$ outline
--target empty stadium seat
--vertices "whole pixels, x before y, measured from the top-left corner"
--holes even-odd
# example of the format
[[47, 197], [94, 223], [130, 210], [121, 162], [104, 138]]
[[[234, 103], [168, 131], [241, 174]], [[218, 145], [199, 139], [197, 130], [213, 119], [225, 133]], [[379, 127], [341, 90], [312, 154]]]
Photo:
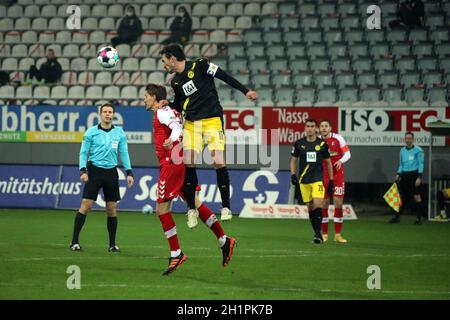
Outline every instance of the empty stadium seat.
[[424, 101], [424, 89], [422, 88], [407, 88], [405, 94], [405, 98], [407, 103], [411, 106], [424, 107], [428, 106], [428, 103]]
[[336, 84], [339, 89], [341, 89], [345, 87], [354, 86], [355, 84], [355, 79], [354, 74], [350, 72], [345, 72], [347, 73], [337, 73], [336, 76]]
[[445, 88], [430, 88], [428, 91], [428, 101], [432, 107], [447, 107], [449, 99], [447, 95], [447, 89]]

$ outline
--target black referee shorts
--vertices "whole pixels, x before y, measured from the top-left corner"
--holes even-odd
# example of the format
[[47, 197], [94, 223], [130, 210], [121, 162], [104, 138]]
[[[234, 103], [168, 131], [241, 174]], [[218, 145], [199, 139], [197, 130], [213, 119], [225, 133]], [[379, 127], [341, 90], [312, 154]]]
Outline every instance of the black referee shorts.
[[121, 200], [119, 189], [118, 173], [116, 168], [108, 169], [100, 168], [89, 164], [87, 168], [89, 181], [85, 184], [83, 192], [83, 198], [92, 200], [96, 201], [100, 189], [103, 189], [104, 197], [105, 202], [116, 202]]
[[418, 171], [413, 171], [411, 172], [403, 172], [401, 175], [401, 179], [399, 185], [399, 190], [402, 197], [408, 198], [414, 195], [420, 195], [421, 193], [421, 185], [418, 187], [415, 186], [416, 179], [419, 177]]

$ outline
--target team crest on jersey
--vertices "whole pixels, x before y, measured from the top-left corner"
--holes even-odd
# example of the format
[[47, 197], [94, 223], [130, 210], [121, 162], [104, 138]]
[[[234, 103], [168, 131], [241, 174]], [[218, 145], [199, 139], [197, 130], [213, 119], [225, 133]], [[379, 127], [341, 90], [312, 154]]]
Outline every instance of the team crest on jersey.
[[320, 146], [318, 145], [316, 145], [315, 148], [316, 151], [320, 151]]
[[195, 74], [192, 70], [190, 71], [189, 71], [187, 75], [189, 79], [193, 79], [195, 75]]

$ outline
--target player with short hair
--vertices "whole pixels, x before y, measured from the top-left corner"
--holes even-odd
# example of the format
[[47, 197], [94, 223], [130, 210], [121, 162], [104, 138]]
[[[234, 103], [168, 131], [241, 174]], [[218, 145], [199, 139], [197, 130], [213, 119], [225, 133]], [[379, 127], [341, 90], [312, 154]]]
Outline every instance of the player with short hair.
[[[323, 242], [321, 231], [323, 200], [326, 192], [331, 193], [333, 189], [333, 172], [327, 143], [318, 137], [316, 132], [317, 126], [317, 121], [313, 119], [307, 119], [305, 122], [305, 128], [306, 136], [296, 141], [292, 148], [290, 161], [291, 181], [293, 185], [300, 185], [300, 192], [303, 201], [308, 207], [310, 221], [314, 231], [313, 243], [319, 244]], [[328, 174], [330, 178], [327, 191], [325, 190], [323, 182], [323, 173], [322, 162], [325, 161]], [[297, 171], [298, 163], [300, 163], [299, 170], [301, 176], [297, 177]]]
[[100, 108], [100, 116], [101, 122], [96, 126], [90, 128], [85, 132], [79, 156], [80, 180], [85, 183], [83, 191], [83, 197], [80, 208], [75, 218], [73, 236], [70, 249], [74, 251], [80, 251], [82, 248], [79, 243], [79, 235], [86, 219], [86, 215], [90, 212], [97, 197], [100, 189], [103, 189], [104, 199], [106, 203], [107, 223], [107, 227], [109, 235], [109, 252], [120, 252], [119, 247], [115, 244], [117, 227], [117, 202], [121, 199], [120, 195], [117, 168], [119, 154], [127, 175], [127, 184], [129, 188], [133, 185], [134, 181], [128, 150], [126, 135], [122, 128], [116, 127], [112, 124], [115, 111], [114, 105], [105, 102]]
[[[180, 120], [179, 113], [166, 105], [166, 91], [165, 87], [151, 83], [146, 86], [146, 90], [144, 94], [146, 109], [154, 111], [153, 124], [153, 135], [156, 152], [160, 165], [160, 174], [158, 181], [156, 213], [160, 220], [164, 231], [168, 240], [171, 253], [169, 260], [169, 265], [162, 275], [168, 275], [178, 268], [187, 258], [180, 248], [176, 228], [175, 222], [170, 211], [171, 201], [178, 196], [185, 198], [183, 189], [185, 172], [185, 165], [183, 162], [183, 151], [180, 143], [182, 136], [182, 127]], [[226, 267], [231, 259], [236, 242], [234, 238], [226, 236], [219, 222], [213, 212], [205, 205], [201, 203], [197, 196], [195, 198], [195, 205], [201, 219], [213, 232], [217, 237], [222, 250], [223, 258], [222, 266]]]
[[[321, 138], [327, 143], [329, 150], [331, 163], [333, 170], [334, 186], [332, 194], [330, 197], [325, 193], [324, 206], [322, 212], [322, 234], [325, 243], [328, 239], [328, 224], [329, 220], [328, 215], [328, 210], [331, 196], [333, 198], [334, 212], [334, 224], [335, 234], [334, 241], [341, 243], [347, 243], [347, 240], [343, 238], [341, 234], [343, 222], [343, 210], [342, 212], [344, 194], [345, 194], [344, 164], [352, 157], [348, 146], [345, 140], [341, 135], [332, 132], [331, 122], [328, 120], [321, 120], [320, 123]], [[324, 180], [325, 189], [328, 189], [329, 180], [326, 167], [326, 161], [323, 162]]]
[[170, 73], [174, 73], [171, 84], [175, 94], [174, 102], [170, 105], [179, 112], [183, 112], [185, 118], [183, 132], [183, 146], [186, 166], [186, 178], [185, 182], [186, 200], [189, 207], [188, 214], [188, 226], [192, 228], [197, 225], [197, 213], [195, 209], [195, 189], [198, 183], [195, 165], [196, 156], [202, 153], [205, 142], [208, 145], [216, 172], [218, 186], [222, 200], [221, 221], [232, 220], [232, 214], [230, 208], [230, 184], [228, 170], [224, 160], [225, 138], [223, 126], [223, 111], [214, 82], [215, 77], [245, 94], [248, 99], [254, 100], [258, 98], [257, 93], [247, 88], [216, 65], [205, 58], [200, 58], [193, 61], [186, 61], [186, 57], [181, 46], [173, 43], [164, 47], [160, 54], [164, 69]]
[[426, 215], [426, 207], [421, 197], [421, 192], [422, 176], [424, 168], [424, 153], [421, 147], [414, 145], [414, 134], [409, 131], [405, 133], [405, 142], [406, 146], [402, 147], [400, 151], [400, 156], [399, 167], [397, 171], [396, 180], [399, 186], [399, 192], [401, 196], [402, 202], [404, 204], [399, 213], [394, 213], [394, 216], [387, 222], [392, 223], [398, 223], [400, 220], [400, 213], [405, 205], [409, 205], [412, 209], [416, 211], [416, 216], [415, 225], [422, 225], [421, 218]]

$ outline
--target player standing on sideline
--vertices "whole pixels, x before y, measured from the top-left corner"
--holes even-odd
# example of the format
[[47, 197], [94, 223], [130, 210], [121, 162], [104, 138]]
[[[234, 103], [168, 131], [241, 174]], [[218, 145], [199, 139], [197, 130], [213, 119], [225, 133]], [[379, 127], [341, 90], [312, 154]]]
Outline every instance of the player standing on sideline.
[[70, 249], [74, 251], [78, 251], [82, 249], [79, 243], [79, 234], [86, 220], [86, 216], [91, 210], [101, 188], [103, 189], [104, 199], [106, 203], [107, 225], [109, 236], [109, 252], [120, 252], [119, 247], [115, 243], [117, 227], [117, 202], [121, 199], [120, 195], [117, 169], [119, 153], [123, 165], [126, 170], [127, 176], [127, 184], [130, 189], [134, 182], [130, 160], [128, 152], [127, 139], [123, 129], [112, 125], [115, 109], [113, 105], [109, 103], [105, 103], [100, 108], [100, 116], [101, 122], [96, 126], [90, 128], [85, 132], [80, 152], [79, 158], [80, 178], [85, 184], [83, 192], [83, 197], [80, 208], [75, 218], [73, 236]]
[[230, 207], [230, 184], [228, 171], [224, 159], [225, 139], [223, 127], [223, 112], [213, 78], [217, 78], [245, 94], [248, 99], [254, 100], [258, 98], [257, 93], [247, 88], [216, 65], [210, 62], [205, 58], [201, 58], [188, 62], [182, 48], [176, 44], [171, 44], [164, 47], [160, 53], [164, 69], [170, 73], [176, 73], [170, 82], [175, 94], [174, 102], [170, 105], [179, 112], [183, 112], [185, 119], [183, 131], [183, 145], [186, 168], [185, 185], [186, 198], [189, 208], [187, 213], [188, 219], [188, 225], [191, 229], [196, 226], [198, 213], [195, 209], [195, 194], [198, 181], [195, 165], [196, 156], [201, 154], [205, 143], [207, 143], [212, 157], [222, 201], [221, 220], [225, 221], [233, 219]]
[[[421, 197], [421, 191], [420, 189], [422, 181], [422, 177], [424, 166], [424, 153], [421, 147], [414, 145], [414, 134], [409, 131], [405, 133], [405, 140], [406, 146], [400, 149], [400, 162], [396, 177], [396, 180], [399, 186], [399, 192], [402, 199], [403, 207], [406, 205], [411, 205], [411, 208], [416, 211], [416, 219], [415, 224], [420, 225], [422, 216], [426, 214], [426, 209]], [[399, 223], [401, 209], [399, 213], [394, 213], [394, 216], [387, 222], [392, 223]]]
[[[145, 95], [145, 100], [146, 110], [154, 110], [153, 125], [153, 135], [156, 152], [160, 165], [160, 174], [158, 182], [156, 213], [161, 221], [162, 227], [168, 240], [171, 254], [168, 267], [162, 274], [167, 276], [183, 263], [188, 257], [181, 251], [176, 230], [176, 226], [171, 213], [170, 208], [172, 200], [180, 195], [184, 199], [184, 194], [182, 189], [184, 184], [185, 168], [183, 161], [183, 150], [179, 144], [181, 139], [183, 130], [178, 112], [174, 111], [169, 106], [164, 105], [166, 97], [166, 91], [165, 87], [154, 84], [147, 84]], [[223, 262], [222, 264], [225, 268], [231, 259], [236, 242], [234, 238], [226, 236], [217, 218], [207, 206], [201, 203], [197, 196], [195, 199], [195, 204], [201, 219], [215, 234], [221, 247], [223, 256]]]
[[[306, 137], [296, 141], [292, 149], [290, 162], [291, 182], [294, 185], [300, 184], [300, 192], [304, 203], [308, 206], [309, 218], [315, 234], [314, 236], [313, 243], [319, 244], [323, 242], [321, 231], [323, 202], [325, 191], [323, 180], [323, 171], [322, 162], [325, 161], [328, 174], [330, 178], [328, 186], [327, 193], [332, 194], [333, 186], [333, 172], [327, 143], [323, 140], [317, 137], [316, 128], [317, 130], [317, 121], [313, 119], [309, 119], [305, 121]], [[300, 162], [300, 176], [297, 178], [297, 172], [298, 162]]]
[[[333, 198], [334, 212], [334, 222], [335, 234], [334, 241], [341, 243], [347, 243], [347, 240], [342, 237], [341, 233], [343, 221], [343, 214], [342, 209], [345, 190], [344, 168], [343, 164], [347, 162], [351, 157], [351, 153], [347, 144], [342, 136], [336, 133], [332, 133], [332, 128], [329, 120], [322, 120], [320, 123], [321, 138], [327, 143], [329, 150], [331, 162], [333, 169], [334, 186], [333, 191], [330, 197], [326, 193], [324, 200], [324, 206], [322, 210], [322, 233], [324, 242], [328, 241], [328, 210], [330, 203], [329, 197]], [[326, 161], [323, 162], [324, 180], [325, 189], [328, 189], [328, 185], [329, 181], [326, 166]]]

